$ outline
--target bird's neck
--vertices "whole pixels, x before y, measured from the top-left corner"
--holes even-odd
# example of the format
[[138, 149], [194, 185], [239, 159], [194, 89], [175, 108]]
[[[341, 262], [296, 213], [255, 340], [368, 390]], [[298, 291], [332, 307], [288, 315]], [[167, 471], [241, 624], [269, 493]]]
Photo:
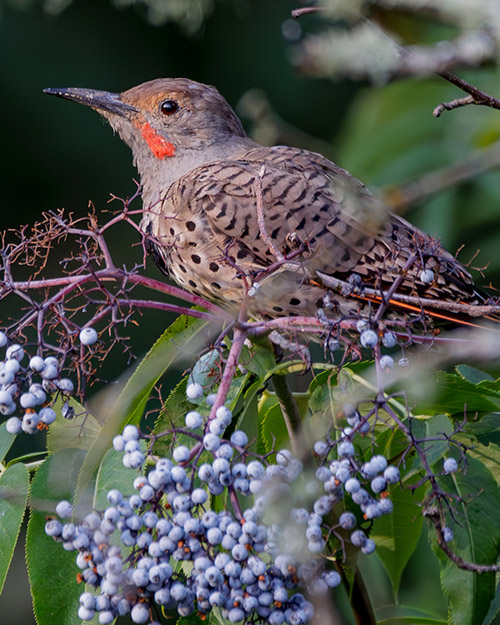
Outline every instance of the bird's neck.
[[139, 155], [135, 163], [141, 177], [141, 182], [143, 189], [143, 204], [146, 209], [156, 205], [164, 199], [170, 186], [180, 178], [189, 172], [205, 164], [234, 159], [248, 150], [258, 145], [247, 137], [236, 137], [232, 136], [226, 141], [220, 141], [210, 146], [205, 146], [201, 149], [177, 149], [174, 156], [163, 158], [153, 158], [149, 155]]

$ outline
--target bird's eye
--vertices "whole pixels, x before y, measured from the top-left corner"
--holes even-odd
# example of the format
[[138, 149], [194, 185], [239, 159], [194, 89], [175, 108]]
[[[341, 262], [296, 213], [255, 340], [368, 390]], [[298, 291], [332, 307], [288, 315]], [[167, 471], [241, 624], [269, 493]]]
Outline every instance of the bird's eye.
[[169, 116], [174, 114], [178, 111], [179, 107], [178, 103], [176, 101], [172, 100], [164, 100], [160, 105], [160, 111], [165, 115]]

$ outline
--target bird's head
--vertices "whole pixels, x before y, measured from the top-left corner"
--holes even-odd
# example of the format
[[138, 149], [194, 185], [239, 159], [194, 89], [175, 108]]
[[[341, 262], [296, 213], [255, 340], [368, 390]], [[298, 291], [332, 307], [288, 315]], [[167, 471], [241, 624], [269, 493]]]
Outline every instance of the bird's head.
[[149, 81], [121, 93], [117, 93], [81, 88], [46, 88], [45, 93], [63, 98], [89, 106], [101, 114], [119, 134], [123, 141], [131, 147], [136, 162], [140, 164], [151, 159], [167, 159], [185, 155], [190, 152], [205, 151], [212, 146], [220, 144], [233, 137], [246, 137], [240, 121], [230, 106], [215, 88], [182, 78], [168, 78]]

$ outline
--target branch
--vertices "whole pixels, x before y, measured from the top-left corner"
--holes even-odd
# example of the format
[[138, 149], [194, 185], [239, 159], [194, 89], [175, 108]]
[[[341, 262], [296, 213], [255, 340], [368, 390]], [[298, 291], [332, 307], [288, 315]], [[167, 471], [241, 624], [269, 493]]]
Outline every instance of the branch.
[[233, 340], [224, 370], [215, 401], [211, 408], [209, 419], [210, 420], [214, 419], [218, 408], [224, 405], [228, 393], [238, 365], [240, 354], [247, 336], [246, 332], [238, 328], [235, 328], [234, 333]]
[[500, 110], [500, 100], [484, 92], [452, 73], [445, 71], [437, 74], [469, 95], [467, 97], [440, 104], [434, 109], [433, 114], [437, 119], [445, 110], [451, 110], [471, 104], [477, 105], [481, 105]]
[[[394, 303], [410, 304], [419, 307], [424, 313], [426, 309], [444, 310], [451, 313], [460, 314], [465, 314], [469, 316], [478, 318], [493, 314], [500, 314], [500, 304], [491, 304], [481, 305], [442, 300], [430, 298], [426, 298], [398, 293], [392, 293], [390, 289], [386, 291], [363, 286], [361, 291], [364, 296], [375, 298], [375, 303], [389, 299]], [[339, 291], [346, 288], [353, 288], [348, 283], [318, 271], [317, 274], [324, 284], [335, 291]]]

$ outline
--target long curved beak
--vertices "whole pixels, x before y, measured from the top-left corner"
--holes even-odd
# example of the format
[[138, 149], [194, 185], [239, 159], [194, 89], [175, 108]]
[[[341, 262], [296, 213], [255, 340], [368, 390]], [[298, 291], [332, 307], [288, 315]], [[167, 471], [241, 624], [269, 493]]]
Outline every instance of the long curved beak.
[[73, 101], [90, 107], [99, 112], [119, 115], [123, 117], [127, 117], [132, 113], [138, 112], [138, 109], [122, 101], [119, 93], [115, 93], [97, 90], [82, 88], [50, 88], [44, 89], [44, 94], [52, 95]]

